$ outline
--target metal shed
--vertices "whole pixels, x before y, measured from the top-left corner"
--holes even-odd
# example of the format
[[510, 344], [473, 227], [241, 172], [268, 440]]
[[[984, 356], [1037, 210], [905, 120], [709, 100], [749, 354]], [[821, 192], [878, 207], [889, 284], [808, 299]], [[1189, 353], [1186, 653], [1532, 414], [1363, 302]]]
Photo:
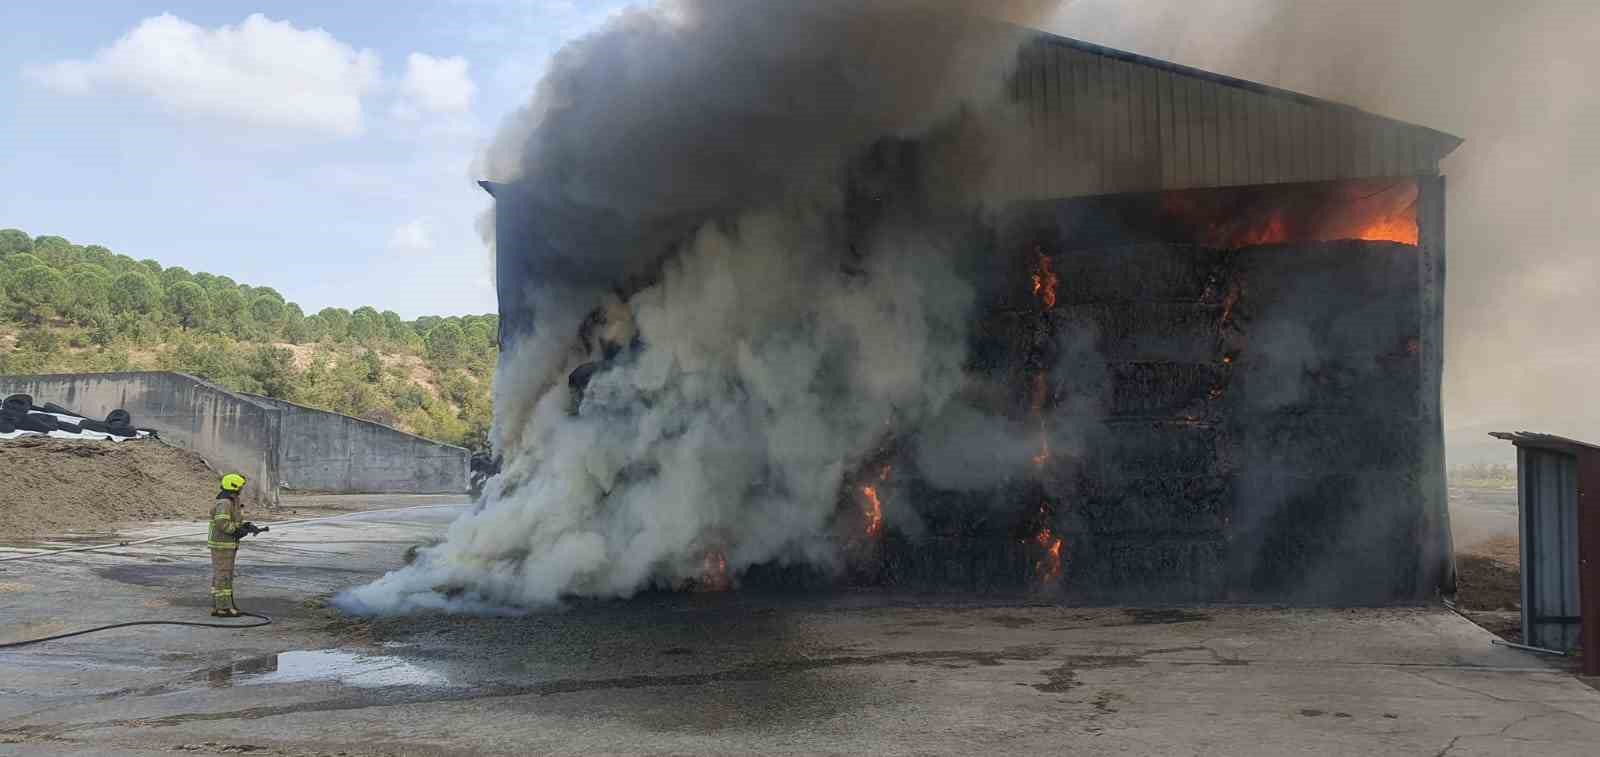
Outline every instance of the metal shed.
[[[1093, 455], [1043, 467], [1027, 493], [997, 492], [1070, 539], [1063, 583], [1082, 595], [1111, 601], [1212, 600], [1354, 604], [1424, 601], [1454, 591], [1440, 410], [1446, 253], [1446, 181], [1439, 163], [1463, 142], [1455, 136], [1309, 96], [1041, 32], [1022, 44], [1001, 118], [1025, 160], [996, 160], [988, 178], [998, 213], [970, 233], [991, 251], [972, 353], [996, 371], [991, 380], [1024, 398], [1043, 380], [1043, 396], [1095, 397], [1109, 408]], [[628, 245], [667, 252], [705, 219], [692, 216], [632, 224], [612, 209], [576, 204], [529, 182], [480, 182], [495, 199], [496, 270], [502, 341], [510, 342], [534, 330], [539, 282], [554, 279], [627, 289], [636, 272], [591, 271], [561, 250]], [[1243, 218], [1241, 197], [1278, 202], [1373, 182], [1413, 188], [1414, 241], [1349, 237], [1240, 243], [1161, 237], [1160, 214], [1191, 201]], [[940, 157], [930, 142], [895, 138], [870, 146], [853, 159], [842, 230], [869, 234], [876, 217]], [[886, 573], [929, 577], [933, 585], [979, 585], [989, 559], [1016, 542], [1002, 524], [987, 542], [931, 550], [906, 541], [907, 561], [885, 560]], [[1040, 346], [1067, 332], [1094, 335], [1093, 360], [1073, 361], [1107, 378], [1086, 388], [1035, 368], [1053, 363]], [[1045, 253], [1062, 283], [1060, 302], [1041, 309], [1027, 281]], [[1289, 331], [1328, 359], [1313, 372], [1270, 344]], [[1064, 403], [1041, 403], [1038, 413], [1063, 411]], [[959, 562], [962, 575], [938, 570]], [[939, 566], [916, 563], [926, 552]]]
[[1490, 434], [1517, 446], [1523, 635], [1528, 645], [1566, 651], [1581, 647], [1585, 650], [1584, 675], [1600, 675], [1600, 446], [1551, 435], [1520, 432]]

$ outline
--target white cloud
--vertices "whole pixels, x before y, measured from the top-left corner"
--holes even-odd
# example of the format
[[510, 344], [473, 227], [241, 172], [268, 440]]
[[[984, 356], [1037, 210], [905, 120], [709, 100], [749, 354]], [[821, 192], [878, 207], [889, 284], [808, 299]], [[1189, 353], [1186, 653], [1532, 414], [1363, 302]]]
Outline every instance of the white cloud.
[[341, 136], [360, 134], [363, 129], [362, 99], [380, 84], [380, 62], [375, 52], [351, 48], [321, 29], [302, 29], [255, 13], [238, 25], [207, 29], [169, 14], [145, 19], [113, 43], [87, 59], [69, 59], [24, 70], [35, 81], [67, 94], [85, 94], [102, 89], [128, 91], [152, 98], [181, 114], [220, 117], [257, 126], [313, 131]]
[[389, 240], [389, 247], [398, 252], [414, 254], [430, 252], [434, 248], [431, 226], [425, 219], [415, 219], [396, 228], [392, 233]]
[[438, 58], [420, 53], [413, 53], [408, 56], [406, 73], [400, 85], [402, 101], [398, 107], [402, 113], [413, 114], [418, 112], [452, 114], [464, 113], [470, 109], [477, 88], [468, 74], [469, 62], [463, 57]]

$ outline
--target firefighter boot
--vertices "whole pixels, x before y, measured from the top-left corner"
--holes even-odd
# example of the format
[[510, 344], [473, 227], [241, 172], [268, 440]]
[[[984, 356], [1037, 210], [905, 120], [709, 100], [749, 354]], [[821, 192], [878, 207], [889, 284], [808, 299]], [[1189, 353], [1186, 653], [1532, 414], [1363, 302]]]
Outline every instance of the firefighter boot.
[[212, 616], [227, 618], [239, 617], [239, 613], [234, 604], [233, 578], [236, 550], [228, 549], [211, 549], [213, 569], [211, 592], [213, 603]]

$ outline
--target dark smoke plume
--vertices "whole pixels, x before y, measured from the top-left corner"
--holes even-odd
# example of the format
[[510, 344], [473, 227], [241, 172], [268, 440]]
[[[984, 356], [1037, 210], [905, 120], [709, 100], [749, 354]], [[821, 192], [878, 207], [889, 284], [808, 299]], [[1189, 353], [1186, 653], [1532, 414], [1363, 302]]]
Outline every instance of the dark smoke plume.
[[729, 572], [774, 560], [829, 566], [837, 560], [828, 530], [842, 483], [891, 431], [929, 426], [985, 438], [980, 419], [938, 420], [963, 384], [967, 332], [976, 292], [956, 264], [962, 243], [925, 212], [890, 213], [867, 229], [843, 233], [848, 165], [881, 140], [938, 135], [946, 168], [916, 194], [958, 206], [991, 182], [985, 171], [1007, 153], [1002, 96], [1021, 41], [1055, 3], [964, 0], [788, 1], [680, 0], [630, 10], [558, 54], [532, 103], [503, 129], [485, 160], [492, 179], [512, 184], [499, 197], [500, 227], [513, 226], [526, 248], [500, 251], [524, 270], [497, 379], [494, 445], [506, 462], [478, 511], [452, 525], [445, 543], [424, 553], [417, 563], [342, 598], [345, 607], [370, 611], [547, 604], [567, 595], [625, 596], [648, 586], [702, 578], [711, 562], [724, 559]]

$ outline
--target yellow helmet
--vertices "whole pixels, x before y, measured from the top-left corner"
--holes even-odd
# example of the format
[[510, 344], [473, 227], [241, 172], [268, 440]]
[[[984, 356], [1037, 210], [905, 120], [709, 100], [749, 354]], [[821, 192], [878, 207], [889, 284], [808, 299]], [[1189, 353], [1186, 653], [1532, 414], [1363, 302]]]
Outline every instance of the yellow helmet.
[[239, 492], [246, 485], [246, 480], [244, 476], [236, 473], [229, 473], [221, 477], [221, 490], [229, 492]]

